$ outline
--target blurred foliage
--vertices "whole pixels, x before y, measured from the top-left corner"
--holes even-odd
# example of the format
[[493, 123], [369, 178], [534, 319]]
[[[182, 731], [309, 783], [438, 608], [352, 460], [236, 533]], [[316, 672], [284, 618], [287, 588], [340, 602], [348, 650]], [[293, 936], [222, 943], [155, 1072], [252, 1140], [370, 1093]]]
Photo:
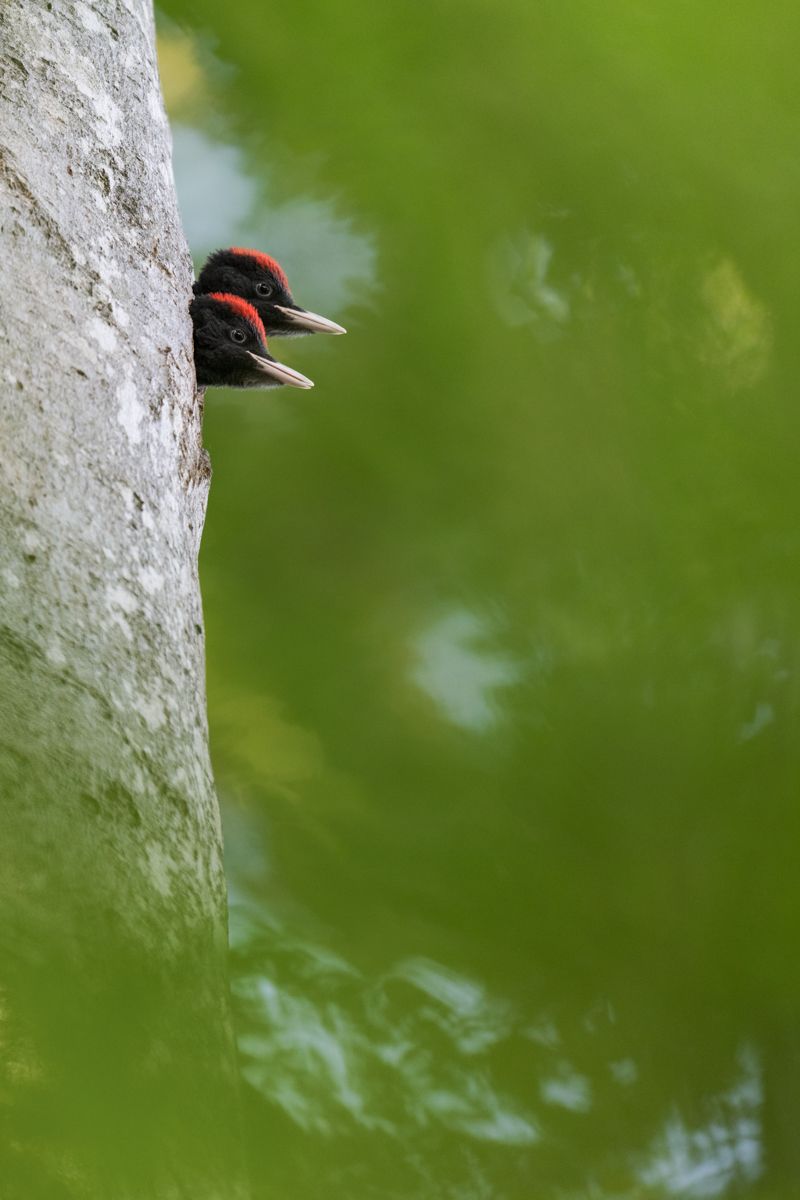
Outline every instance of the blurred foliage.
[[[743, 0], [465, 3], [234, 5], [164, 0], [160, 61], [176, 133], [178, 183], [195, 254], [246, 238], [281, 258], [301, 302], [349, 325], [348, 338], [279, 343], [280, 355], [317, 379], [310, 395], [208, 396], [205, 427], [215, 472], [202, 558], [212, 739], [227, 824], [244, 1072], [251, 1088], [250, 1150], [265, 1194], [395, 1196], [714, 1195], [738, 1188], [780, 1197], [800, 1194], [798, 1116], [798, 726], [797, 235], [800, 9], [784, 0], [757, 11]], [[473, 989], [477, 1025], [495, 1030], [484, 1046], [468, 1048], [449, 1029]], [[432, 996], [419, 982], [420, 965], [456, 989]], [[306, 971], [308, 943], [339, 965]]]

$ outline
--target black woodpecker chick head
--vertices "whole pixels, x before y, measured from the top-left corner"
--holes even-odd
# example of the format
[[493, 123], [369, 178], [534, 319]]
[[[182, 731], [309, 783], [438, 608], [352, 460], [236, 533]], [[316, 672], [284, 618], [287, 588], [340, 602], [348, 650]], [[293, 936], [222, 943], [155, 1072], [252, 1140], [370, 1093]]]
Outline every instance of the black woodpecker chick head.
[[285, 273], [275, 259], [258, 251], [235, 247], [216, 251], [209, 256], [194, 286], [194, 293], [198, 295], [222, 292], [239, 296], [255, 307], [262, 321], [268, 336], [299, 336], [312, 333], [344, 334], [346, 330], [335, 322], [300, 307], [293, 299]]
[[196, 296], [189, 305], [194, 327], [194, 355], [198, 386], [249, 387], [274, 387], [285, 385], [306, 388], [313, 388], [313, 382], [302, 374], [278, 362], [268, 353], [264, 328], [256, 310], [239, 296], [221, 293]]

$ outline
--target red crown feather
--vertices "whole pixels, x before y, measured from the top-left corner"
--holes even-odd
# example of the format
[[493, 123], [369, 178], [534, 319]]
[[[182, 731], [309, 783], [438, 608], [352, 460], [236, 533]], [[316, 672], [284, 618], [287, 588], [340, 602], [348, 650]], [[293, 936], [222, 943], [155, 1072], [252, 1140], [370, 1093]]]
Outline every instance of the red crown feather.
[[256, 310], [249, 302], [238, 296], [226, 293], [210, 293], [210, 298], [225, 304], [250, 323], [261, 340], [266, 346], [266, 334], [264, 326]]
[[232, 247], [231, 252], [239, 255], [251, 257], [262, 266], [272, 272], [286, 289], [289, 290], [288, 278], [278, 262], [270, 256], [264, 253], [250, 249], [238, 247]]

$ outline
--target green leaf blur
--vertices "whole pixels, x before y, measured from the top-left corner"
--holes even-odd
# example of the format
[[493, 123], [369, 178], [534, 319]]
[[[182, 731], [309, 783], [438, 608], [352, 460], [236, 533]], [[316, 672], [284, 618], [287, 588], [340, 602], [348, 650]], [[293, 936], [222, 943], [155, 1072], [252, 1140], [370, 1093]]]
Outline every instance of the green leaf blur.
[[300, 302], [348, 326], [348, 337], [272, 343], [272, 351], [316, 380], [313, 393], [208, 394], [205, 425], [215, 473], [202, 555], [212, 743], [226, 818], [240, 1043], [249, 1110], [248, 1141], [259, 1196], [442, 1197], [796, 1195], [800, 1186], [798, 1139], [798, 632], [798, 251], [800, 10], [792, 3], [589, 0], [277, 5], [162, 2], [162, 72], [174, 127], [223, 149], [196, 189], [175, 164], [196, 256], [252, 233], [283, 262]]

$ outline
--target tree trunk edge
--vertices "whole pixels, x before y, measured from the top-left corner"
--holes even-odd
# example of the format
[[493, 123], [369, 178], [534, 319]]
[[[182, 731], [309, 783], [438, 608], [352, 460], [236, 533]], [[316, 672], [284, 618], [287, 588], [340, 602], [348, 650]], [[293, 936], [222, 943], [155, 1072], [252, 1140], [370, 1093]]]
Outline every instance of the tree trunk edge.
[[0, 1106], [10, 1118], [0, 1136], [0, 1173], [8, 1197], [192, 1197], [247, 1197], [226, 966], [226, 914], [220, 819], [208, 752], [203, 626], [197, 562], [210, 482], [209, 458], [202, 446], [202, 398], [195, 386], [189, 313], [193, 270], [175, 196], [169, 130], [160, 93], [152, 0], [8, 0], [0, 13], [0, 496], [0, 830], [6, 869], [0, 875]]

